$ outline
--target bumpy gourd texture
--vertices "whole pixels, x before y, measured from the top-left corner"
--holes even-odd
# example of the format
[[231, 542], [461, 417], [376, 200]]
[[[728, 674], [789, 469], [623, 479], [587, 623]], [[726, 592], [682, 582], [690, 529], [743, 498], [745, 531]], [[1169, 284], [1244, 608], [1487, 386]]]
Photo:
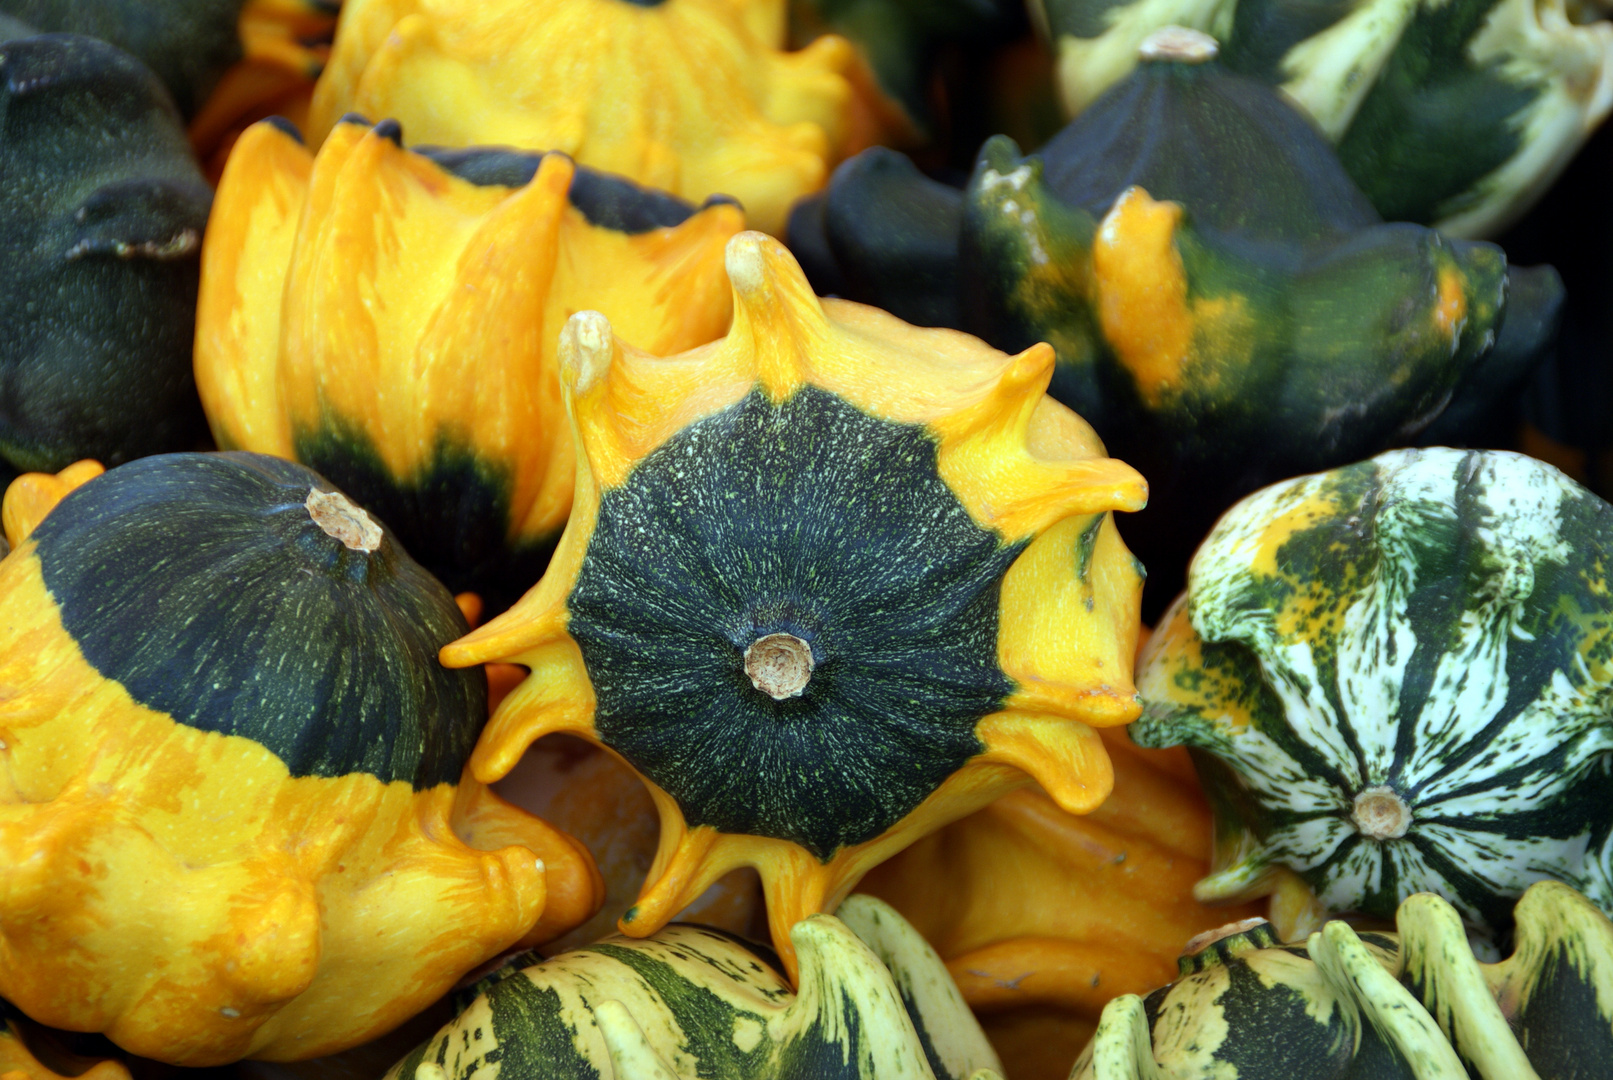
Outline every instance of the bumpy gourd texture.
[[1474, 956], [1457, 911], [1432, 893], [1409, 897], [1395, 912], [1396, 932], [1358, 932], [1336, 920], [1301, 944], [1279, 944], [1269, 924], [1241, 927], [1181, 959], [1182, 979], [1143, 998], [1125, 995], [1107, 1005], [1098, 1031], [1071, 1073], [1071, 1080], [1148, 1080], [1163, 1076], [1188, 1080], [1234, 1075], [1243, 1080], [1339, 1080], [1367, 1076], [1398, 1080], [1435, 1076], [1522, 1080], [1585, 1075], [1587, 1066], [1613, 1052], [1613, 1010], [1605, 993], [1613, 967], [1613, 924], [1583, 897], [1559, 882], [1532, 885], [1517, 905], [1515, 950], [1504, 962], [1482, 963]]
[[[386, 1031], [433, 1001], [473, 967], [514, 944], [546, 940], [587, 917], [600, 900], [597, 876], [577, 844], [461, 774], [486, 712], [482, 675], [443, 671], [432, 653], [466, 626], [451, 598], [372, 521], [341, 517], [360, 537], [350, 543], [317, 521], [308, 502], [330, 486], [303, 467], [257, 455], [150, 456], [90, 480], [79, 466], [58, 479], [21, 477], [7, 494], [6, 526], [33, 530], [0, 565], [0, 677], [10, 689], [0, 709], [0, 864], [7, 868], [0, 903], [0, 994], [46, 1025], [105, 1033], [128, 1051], [175, 1063], [206, 1066], [249, 1055], [286, 1060], [335, 1052]], [[51, 495], [77, 484], [57, 505], [38, 521]]]
[[998, 1080], [1001, 1065], [931, 947], [888, 906], [870, 897], [854, 895], [834, 915], [816, 914], [791, 930], [800, 964], [799, 990], [793, 991], [772, 951], [706, 926], [672, 926], [643, 941], [613, 937], [548, 960], [520, 957], [482, 982], [481, 991], [450, 1025], [390, 1070], [386, 1080], [469, 1080], [496, 1063], [500, 1073], [568, 1080], [607, 1076], [655, 1078], [718, 1076], [742, 1080]]
[[580, 162], [696, 201], [718, 193], [739, 198], [753, 227], [778, 231], [794, 199], [820, 187], [843, 150], [855, 101], [844, 73], [856, 58], [844, 39], [826, 35], [801, 52], [783, 53], [784, 5], [777, 0], [668, 0], [650, 4], [619, 0], [350, 0], [344, 5], [331, 60], [315, 91], [309, 136], [317, 145], [347, 111], [398, 119], [414, 142], [453, 146], [499, 145], [568, 153]]
[[1605, 910], [1613, 910], [1613, 799], [1606, 778], [1613, 748], [1613, 606], [1606, 579], [1613, 508], [1551, 467], [1518, 454], [1431, 449], [1391, 452], [1354, 466], [1273, 485], [1231, 509], [1195, 557], [1186, 592], [1149, 642], [1139, 662], [1139, 684], [1150, 704], [1131, 734], [1141, 745], [1187, 744], [1192, 750], [1218, 821], [1213, 873], [1194, 888], [1202, 901], [1248, 898], [1267, 892], [1279, 866], [1298, 873], [1329, 912], [1362, 911], [1386, 917], [1410, 894], [1427, 890], [1449, 898], [1481, 935], [1505, 933], [1513, 900], [1542, 876], [1569, 882]]
[[1116, 4], [1095, 0], [1035, 0], [1059, 50], [1059, 78], [1067, 111], [1078, 115], [1135, 67], [1138, 44], [1169, 23], [1206, 31], [1221, 41], [1227, 68], [1277, 87], [1309, 114], [1338, 150], [1345, 167], [1385, 218], [1430, 224], [1456, 237], [1495, 236], [1536, 202], [1613, 107], [1613, 24], [1577, 19], [1562, 0], [1416, 0], [1358, 0], [1322, 7], [1294, 0], [1194, 0], [1166, 5], [1147, 0]]
[[[788, 929], [807, 914], [833, 907], [869, 867], [924, 833], [1034, 777], [1068, 810], [1089, 811], [1109, 793], [1109, 762], [1092, 727], [1126, 723], [1139, 709], [1129, 678], [1141, 579], [1107, 512], [1140, 506], [1146, 489], [1130, 467], [1105, 457], [1090, 427], [1043, 394], [1053, 358], [1044, 345], [1012, 358], [958, 333], [917, 330], [871, 308], [816, 299], [787, 251], [755, 232], [731, 240], [726, 261], [735, 301], [735, 328], [719, 343], [661, 361], [623, 345], [597, 313], [575, 315], [562, 342], [562, 373], [580, 450], [574, 516], [544, 580], [512, 610], [442, 652], [452, 666], [512, 659], [535, 672], [500, 708], [478, 747], [473, 768], [488, 781], [505, 775], [535, 739], [566, 730], [612, 748], [650, 781], [663, 817], [662, 845], [648, 885], [621, 925], [634, 936], [651, 933], [731, 868], [754, 864], [762, 876], [774, 941], [789, 965]], [[794, 684], [776, 684], [756, 662], [778, 645], [796, 660]]]
[[144, 455], [192, 447], [204, 431], [189, 363], [200, 245], [212, 195], [189, 153], [179, 116], [157, 78], [134, 57], [100, 40], [65, 34], [28, 37], [0, 43], [0, 327], [0, 476], [31, 470], [55, 471], [88, 456], [113, 464]]
[[722, 246], [744, 223], [738, 207], [717, 200], [703, 208], [576, 166], [564, 156], [485, 151], [417, 153], [401, 148], [395, 124], [341, 123], [315, 157], [287, 129], [270, 121], [249, 128], [230, 157], [208, 233], [196, 339], [197, 382], [218, 444], [300, 460], [321, 472], [398, 532], [409, 552], [455, 591], [478, 591], [493, 612], [503, 610], [539, 578], [570, 510], [574, 465], [556, 371], [555, 342], [566, 316], [585, 305], [607, 312], [630, 342], [660, 355], [718, 338], [728, 326], [732, 304], [721, 264]]

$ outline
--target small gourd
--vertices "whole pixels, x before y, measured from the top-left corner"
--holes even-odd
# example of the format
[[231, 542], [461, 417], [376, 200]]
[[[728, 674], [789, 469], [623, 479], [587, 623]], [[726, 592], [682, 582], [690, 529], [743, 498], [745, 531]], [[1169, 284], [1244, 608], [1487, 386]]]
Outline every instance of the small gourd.
[[1459, 237], [1494, 237], [1535, 203], [1613, 108], [1613, 26], [1604, 19], [1579, 18], [1565, 0], [1474, 0], [1395, 2], [1356, 0], [1320, 6], [1308, 0], [1192, 0], [1164, 5], [1138, 0], [1031, 0], [1059, 52], [1059, 78], [1067, 112], [1077, 116], [1134, 69], [1140, 44], [1170, 23], [1209, 33], [1221, 42], [1226, 68], [1279, 89], [1312, 118], [1337, 149], [1345, 169], [1386, 219], [1419, 222]]
[[1149, 704], [1131, 735], [1141, 746], [1188, 745], [1217, 818], [1212, 872], [1193, 891], [1205, 903], [1247, 900], [1269, 894], [1290, 873], [1305, 882], [1323, 913], [1359, 911], [1385, 919], [1410, 894], [1429, 890], [1449, 899], [1481, 938], [1504, 935], [1515, 898], [1542, 877], [1568, 882], [1605, 911], [1613, 911], [1613, 722], [1613, 601], [1607, 585], [1613, 508], [1548, 465], [1517, 454], [1436, 449], [1394, 451], [1358, 464], [1269, 486], [1230, 509], [1194, 557], [1187, 591], [1168, 614], [1140, 657], [1138, 682]]
[[69, 34], [43, 34], [0, 43], [0, 411], [0, 473], [59, 470], [83, 458], [114, 464], [143, 455], [193, 447], [205, 431], [191, 370], [199, 252], [212, 194], [189, 152], [180, 118], [162, 84], [138, 59], [103, 41]]
[[57, 1047], [47, 1047], [42, 1055], [31, 1043], [44, 1035], [61, 1033], [45, 1033], [7, 1002], [0, 1000], [0, 1077], [10, 1080], [130, 1080], [132, 1075], [124, 1064], [114, 1059], [88, 1059], [77, 1055], [59, 1051]]
[[1613, 974], [1613, 924], [1583, 897], [1557, 881], [1533, 885], [1517, 904], [1514, 952], [1502, 962], [1484, 963], [1474, 957], [1455, 909], [1427, 892], [1407, 898], [1395, 912], [1395, 932], [1356, 931], [1343, 921], [1330, 921], [1304, 943], [1281, 944], [1270, 923], [1251, 920], [1206, 937], [1181, 957], [1181, 979], [1146, 996], [1119, 997], [1106, 1008], [1097, 1032], [1072, 1071], [1070, 1080], [1290, 1080], [1352, 1080], [1363, 1077], [1385, 1080], [1557, 1080], [1604, 1075], [1613, 1049], [1613, 1004], [1605, 991]]
[[598, 876], [579, 844], [502, 801], [462, 771], [485, 717], [485, 677], [445, 669], [434, 652], [466, 628], [453, 599], [367, 514], [305, 467], [255, 454], [178, 454], [147, 457], [100, 475], [93, 463], [13, 482], [2, 513], [13, 548], [0, 570], [0, 914], [0, 994], [44, 1025], [105, 1034], [130, 1052], [180, 1065], [214, 1065], [249, 1056], [287, 1060], [332, 1053], [384, 1033], [439, 997], [470, 970], [508, 948], [549, 939], [586, 918], [600, 901]]
[[852, 896], [833, 915], [817, 914], [791, 928], [800, 967], [798, 989], [792, 990], [773, 951], [709, 927], [679, 923], [642, 940], [615, 937], [545, 960], [528, 954], [483, 979], [458, 1017], [392, 1069], [385, 1080], [471, 1080], [489, 1070], [546, 1080], [694, 1080], [716, 1076], [755, 1080], [1000, 1080], [1001, 1066], [933, 949], [888, 906], [870, 897]]
[[348, 111], [398, 119], [419, 142], [449, 146], [498, 145], [570, 154], [577, 162], [697, 201], [719, 193], [739, 198], [753, 227], [778, 231], [793, 200], [820, 187], [845, 148], [856, 100], [845, 74], [858, 60], [845, 39], [828, 34], [800, 52], [784, 53], [784, 5], [770, 0], [346, 0], [329, 63], [317, 86], [310, 116], [310, 138], [317, 146]]
[[565, 731], [606, 746], [648, 779], [662, 817], [661, 847], [646, 887], [620, 926], [635, 937], [652, 933], [720, 877], [743, 864], [760, 871], [774, 942], [790, 970], [789, 929], [806, 915], [834, 908], [866, 870], [912, 841], [1034, 777], [1065, 810], [1089, 812], [1110, 792], [1110, 764], [1093, 727], [1127, 723], [1140, 708], [1130, 681], [1142, 573], [1117, 536], [1109, 511], [1140, 507], [1147, 489], [1131, 467], [1107, 457], [1087, 424], [1044, 394], [1053, 359], [1046, 345], [1010, 357], [960, 333], [916, 329], [870, 307], [815, 298], [788, 251], [758, 232], [730, 240], [726, 262], [736, 304], [733, 330], [716, 344], [661, 360], [624, 345], [597, 312], [574, 315], [561, 342], [562, 377], [579, 448], [574, 514], [543, 580], [508, 612], [442, 651], [448, 665], [518, 662], [534, 673], [500, 705], [472, 759], [477, 776], [490, 782], [507, 774], [534, 740]]
[[316, 156], [280, 121], [259, 122], [244, 133], [225, 170], [206, 246], [194, 353], [198, 385], [218, 445], [296, 459], [321, 472], [397, 532], [410, 553], [455, 591], [479, 592], [491, 613], [503, 610], [539, 578], [570, 510], [574, 454], [561, 405], [554, 345], [566, 317], [583, 305], [605, 311], [629, 341], [656, 354], [691, 348], [720, 336], [729, 324], [731, 305], [721, 262], [723, 245], [744, 223], [733, 203], [716, 199], [703, 208], [579, 166], [564, 156], [489, 150], [417, 152], [403, 148], [397, 123], [367, 124], [355, 117], [340, 123]]

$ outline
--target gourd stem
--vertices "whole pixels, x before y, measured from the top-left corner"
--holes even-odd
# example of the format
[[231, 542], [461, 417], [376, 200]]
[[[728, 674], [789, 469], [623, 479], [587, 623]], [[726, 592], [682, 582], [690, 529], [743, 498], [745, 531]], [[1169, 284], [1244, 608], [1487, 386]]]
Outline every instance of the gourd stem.
[[811, 647], [806, 641], [787, 633], [773, 633], [760, 638], [747, 647], [744, 653], [744, 669], [755, 688], [777, 700], [800, 696], [810, 680], [814, 665]]
[[1166, 61], [1195, 64], [1212, 60], [1218, 55], [1219, 45], [1215, 38], [1201, 31], [1171, 24], [1158, 30], [1144, 39], [1138, 48], [1138, 59], [1144, 61]]
[[371, 553], [379, 548], [383, 535], [382, 530], [367, 513], [340, 492], [311, 489], [304, 505], [311, 518], [327, 534], [340, 541], [349, 549]]
[[1363, 790], [1355, 797], [1352, 818], [1357, 830], [1366, 837], [1378, 840], [1403, 838], [1413, 818], [1411, 809], [1398, 793], [1386, 786], [1374, 786]]

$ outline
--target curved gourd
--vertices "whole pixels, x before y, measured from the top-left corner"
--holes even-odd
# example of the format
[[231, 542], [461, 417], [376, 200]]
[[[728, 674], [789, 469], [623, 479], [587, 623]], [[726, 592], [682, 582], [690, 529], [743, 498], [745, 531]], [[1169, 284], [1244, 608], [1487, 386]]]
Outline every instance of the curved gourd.
[[8, 478], [26, 470], [56, 471], [84, 457], [116, 464], [142, 455], [191, 448], [204, 433], [190, 365], [198, 276], [198, 255], [212, 194], [189, 152], [180, 118], [157, 76], [132, 56], [100, 40], [68, 34], [43, 34], [0, 43], [0, 326], [0, 469]]
[[857, 60], [851, 46], [841, 37], [826, 35], [801, 52], [783, 53], [784, 10], [779, 0], [497, 0], [346, 0], [328, 68], [317, 86], [310, 116], [310, 136], [317, 145], [347, 111], [396, 118], [419, 142], [452, 146], [501, 145], [569, 154], [581, 163], [695, 200], [722, 193], [740, 199], [754, 228], [778, 231], [793, 200], [820, 187], [842, 151], [856, 104], [846, 73]]
[[1547, 877], [1567, 882], [1613, 912], [1613, 797], [1605, 780], [1613, 749], [1613, 636], [1606, 572], [1613, 508], [1543, 462], [1510, 453], [1427, 449], [1390, 452], [1359, 464], [1270, 486], [1230, 509], [1194, 558], [1188, 586], [1139, 659], [1139, 684], [1149, 704], [1131, 736], [1142, 745], [1188, 745], [1218, 820], [1212, 873], [1194, 887], [1202, 901], [1246, 899], [1268, 893], [1282, 868], [1299, 875], [1327, 912], [1360, 911], [1387, 918], [1404, 897], [1427, 890], [1447, 897], [1481, 936], [1505, 933], [1513, 902], [1531, 883]]
[[933, 950], [891, 908], [869, 897], [853, 896], [833, 915], [817, 914], [794, 926], [791, 935], [800, 964], [798, 990], [792, 990], [773, 951], [708, 927], [676, 924], [642, 940], [615, 937], [545, 960], [525, 956], [487, 977], [457, 1018], [392, 1069], [385, 1080], [468, 1080], [490, 1066], [548, 1080], [687, 1080], [711, 1076], [787, 1080], [996, 1080], [1001, 1066]]
[[131, 1074], [125, 1065], [113, 1059], [94, 1060], [68, 1054], [46, 1054], [43, 1061], [30, 1042], [29, 1035], [39, 1030], [5, 1001], [0, 1001], [0, 1076], [10, 1080], [66, 1080], [70, 1077], [85, 1080], [130, 1080]]
[[434, 662], [435, 651], [466, 628], [453, 599], [372, 519], [307, 468], [263, 456], [183, 454], [144, 458], [104, 474], [85, 462], [56, 477], [23, 476], [10, 487], [2, 516], [15, 549], [0, 565], [0, 766], [0, 995], [51, 1027], [102, 1032], [131, 1052], [174, 1063], [206, 1066], [249, 1056], [288, 1060], [331, 1053], [386, 1032], [443, 994], [470, 969], [514, 945], [550, 939], [587, 917], [600, 900], [597, 874], [576, 842], [497, 798], [463, 771], [486, 714], [481, 673], [447, 671]]
[[631, 342], [657, 354], [690, 348], [722, 335], [732, 311], [721, 262], [722, 245], [744, 224], [739, 208], [718, 199], [702, 208], [575, 165], [567, 157], [490, 150], [417, 152], [404, 149], [396, 123], [371, 126], [354, 118], [337, 126], [316, 157], [275, 120], [253, 125], [235, 148], [223, 178], [206, 245], [195, 349], [198, 386], [218, 445], [287, 457], [314, 467], [398, 532], [407, 549], [454, 591], [478, 591], [493, 612], [505, 608], [539, 577], [570, 510], [573, 466], [555, 359], [555, 342], [567, 315], [585, 305], [607, 312]]
[[1270, 923], [1234, 924], [1222, 936], [1181, 957], [1181, 979], [1146, 996], [1119, 997], [1106, 1008], [1098, 1030], [1071, 1073], [1071, 1080], [1203, 1080], [1230, 1075], [1249, 1080], [1302, 1076], [1322, 1080], [1347, 1078], [1521, 1080], [1598, 1075], [1613, 1049], [1613, 999], [1609, 995], [1613, 949], [1613, 925], [1583, 897], [1557, 881], [1532, 885], [1516, 906], [1517, 943], [1511, 957], [1493, 964], [1475, 958], [1456, 910], [1432, 893], [1406, 898], [1395, 915], [1396, 932], [1356, 931], [1342, 921], [1331, 921], [1302, 944], [1279, 944]]
[[1279, 89], [1310, 116], [1337, 149], [1346, 170], [1385, 218], [1420, 222], [1459, 237], [1495, 236], [1534, 204], [1613, 108], [1613, 23], [1577, 15], [1565, 0], [1460, 0], [1456, 4], [1419, 0], [1358, 0], [1321, 6], [1299, 0], [1142, 0], [1116, 4], [1101, 0], [1035, 0], [1035, 7], [1058, 50], [1059, 82], [1068, 115], [1079, 115], [1134, 69], [1138, 48], [1150, 35], [1172, 24], [1207, 32], [1222, 43], [1226, 67]]
[[774, 240], [749, 232], [730, 240], [726, 265], [734, 288], [735, 328], [719, 343], [662, 360], [622, 345], [598, 313], [574, 315], [561, 342], [562, 375], [579, 447], [576, 505], [546, 577], [510, 611], [442, 651], [448, 665], [518, 662], [535, 673], [505, 700], [478, 746], [473, 767], [488, 782], [507, 774], [529, 744], [554, 731], [572, 732], [613, 750], [649, 780], [663, 819], [661, 848], [645, 890], [620, 925], [630, 935], [650, 934], [730, 869], [753, 864], [761, 873], [774, 940], [789, 965], [788, 931], [801, 917], [834, 907], [868, 868], [925, 833], [1034, 778], [1070, 811], [1090, 811], [1109, 793], [1110, 766], [1093, 727], [1127, 723], [1139, 709], [1129, 680], [1141, 571], [1116, 535], [1109, 511], [1140, 507], [1146, 488], [1132, 468], [1106, 457], [1088, 425], [1043, 394], [1053, 358], [1044, 345], [1012, 358], [955, 332], [916, 330], [875, 309], [814, 298], [794, 260]]

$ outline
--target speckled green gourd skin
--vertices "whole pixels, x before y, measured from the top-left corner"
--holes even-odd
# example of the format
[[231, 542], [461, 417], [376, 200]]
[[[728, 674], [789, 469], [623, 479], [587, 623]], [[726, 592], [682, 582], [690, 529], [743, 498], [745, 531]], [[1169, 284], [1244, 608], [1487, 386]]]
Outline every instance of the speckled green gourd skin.
[[439, 648], [469, 631], [450, 594], [385, 533], [375, 551], [352, 550], [318, 526], [304, 504], [311, 490], [330, 491], [332, 485], [305, 467], [261, 454], [158, 454], [110, 471], [70, 493], [32, 533], [46, 587], [59, 607], [63, 626], [98, 673], [125, 688], [134, 700], [191, 728], [249, 738], [280, 758], [293, 776], [337, 777], [364, 772], [386, 783], [404, 779], [418, 790], [458, 781], [486, 718], [486, 679], [479, 669], [450, 670], [435, 659]]
[[[183, 117], [194, 117], [226, 69], [243, 57], [236, 23], [246, 0], [0, 0], [0, 12], [36, 27], [39, 32], [79, 34], [101, 39], [135, 56], [151, 69], [167, 88]], [[328, 5], [333, 12], [339, 5], [333, 0]]]
[[[757, 390], [733, 406], [685, 428], [639, 463], [623, 484], [602, 494], [597, 522], [568, 604], [570, 633], [577, 641], [597, 695], [598, 737], [676, 799], [689, 825], [793, 841], [827, 863], [837, 851], [880, 835], [983, 749], [975, 728], [1014, 688], [996, 662], [1001, 577], [1023, 548], [977, 526], [937, 472], [935, 440], [921, 427], [874, 419], [827, 391], [806, 386], [776, 406]], [[816, 665], [802, 695], [777, 701], [754, 687], [744, 670], [744, 651], [753, 641], [784, 632], [810, 644]]]
[[[1361, 911], [1386, 918], [1411, 893], [1430, 890], [1450, 899], [1480, 935], [1505, 936], [1515, 898], [1543, 876], [1567, 882], [1613, 912], [1613, 678], [1613, 600], [1607, 587], [1613, 508], [1544, 464], [1515, 454], [1430, 449], [1392, 452], [1361, 464], [1269, 487], [1229, 511], [1195, 559], [1189, 590], [1180, 602], [1195, 635], [1192, 650], [1172, 645], [1145, 654], [1137, 672], [1146, 712], [1131, 732], [1141, 746], [1190, 745], [1216, 816], [1217, 849], [1210, 876], [1195, 889], [1202, 899], [1229, 899], [1278, 865], [1298, 873], [1329, 911]], [[1372, 790], [1390, 790], [1408, 806], [1409, 821], [1402, 836], [1370, 836], [1353, 818], [1356, 801]], [[1282, 536], [1270, 566], [1254, 558], [1270, 529]]]
[[105, 43], [72, 35], [43, 35], [0, 43], [0, 328], [0, 454], [14, 470], [57, 471], [77, 460], [91, 457], [111, 466], [143, 455], [195, 447], [206, 431], [191, 369], [200, 244], [213, 195], [191, 156], [182, 125], [163, 87], [136, 59]]

